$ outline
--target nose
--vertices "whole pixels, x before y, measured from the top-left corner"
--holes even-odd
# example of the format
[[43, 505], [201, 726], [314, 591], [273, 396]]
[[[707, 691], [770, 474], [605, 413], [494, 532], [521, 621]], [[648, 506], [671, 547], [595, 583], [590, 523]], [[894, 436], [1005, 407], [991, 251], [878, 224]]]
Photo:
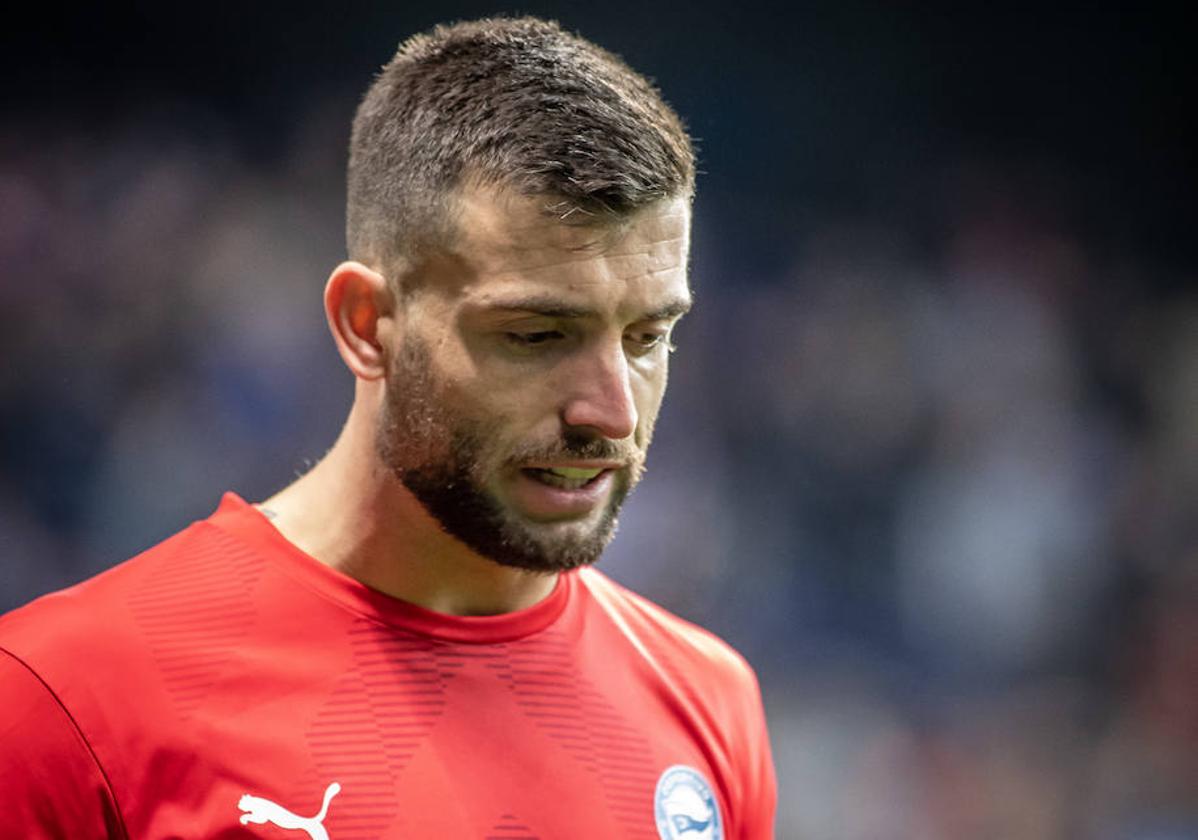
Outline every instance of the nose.
[[590, 429], [595, 433], [609, 439], [618, 440], [630, 437], [637, 427], [638, 414], [631, 386], [629, 364], [621, 344], [612, 349], [597, 349], [581, 358], [569, 371], [565, 389], [568, 396], [562, 411], [563, 422], [569, 427]]

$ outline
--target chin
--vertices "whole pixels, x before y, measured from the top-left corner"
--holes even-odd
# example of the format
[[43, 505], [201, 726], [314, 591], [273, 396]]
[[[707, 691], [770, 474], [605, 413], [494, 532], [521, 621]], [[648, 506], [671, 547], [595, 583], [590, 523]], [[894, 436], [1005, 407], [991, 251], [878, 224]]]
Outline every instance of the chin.
[[616, 518], [605, 511], [597, 516], [589, 516], [584, 519], [541, 523], [524, 521], [518, 526], [509, 522], [498, 550], [488, 552], [489, 558], [504, 566], [545, 573], [557, 573], [592, 565], [597, 562], [615, 534]]

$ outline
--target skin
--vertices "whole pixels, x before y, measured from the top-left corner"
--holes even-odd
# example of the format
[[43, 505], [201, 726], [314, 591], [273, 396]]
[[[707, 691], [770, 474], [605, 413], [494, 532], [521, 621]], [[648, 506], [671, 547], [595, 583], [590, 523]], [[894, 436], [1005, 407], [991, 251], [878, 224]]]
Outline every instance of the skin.
[[[349, 260], [333, 269], [323, 299], [329, 326], [340, 355], [356, 379], [354, 401], [347, 421], [333, 448], [309, 473], [260, 505], [286, 538], [316, 559], [386, 594], [442, 613], [491, 616], [532, 606], [553, 591], [558, 573], [503, 565], [450, 534], [398, 477], [395, 463], [438, 464], [449, 455], [451, 427], [469, 427], [480, 440], [470, 472], [508, 526], [548, 556], [567, 546], [607, 541], [601, 530], [621, 488], [630, 489], [639, 477], [668, 379], [669, 332], [691, 303], [687, 279], [690, 215], [687, 198], [668, 199], [649, 206], [618, 227], [574, 226], [546, 215], [543, 200], [518, 196], [499, 188], [469, 188], [459, 196], [456, 240], [397, 280], [410, 292], [402, 297], [376, 268]], [[610, 469], [600, 501], [582, 511], [546, 507], [538, 485], [523, 468], [579, 465], [578, 456], [562, 448], [566, 440], [600, 455], [587, 461]], [[395, 423], [396, 407], [411, 402], [404, 383], [428, 397], [418, 406], [436, 415], [427, 422]], [[412, 348], [421, 349], [426, 377], [413, 377]]]

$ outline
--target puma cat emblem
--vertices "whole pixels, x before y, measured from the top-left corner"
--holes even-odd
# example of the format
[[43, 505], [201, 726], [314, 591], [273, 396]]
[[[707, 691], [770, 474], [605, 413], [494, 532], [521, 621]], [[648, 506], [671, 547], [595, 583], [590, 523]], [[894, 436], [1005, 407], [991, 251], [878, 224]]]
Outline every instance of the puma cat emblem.
[[334, 781], [326, 788], [321, 809], [314, 817], [302, 817], [269, 800], [248, 794], [242, 795], [238, 803], [239, 809], [244, 812], [240, 817], [240, 824], [245, 825], [251, 823], [260, 824], [271, 823], [284, 829], [305, 831], [311, 840], [330, 840], [329, 835], [322, 824], [326, 816], [331, 801], [341, 790], [340, 784]]

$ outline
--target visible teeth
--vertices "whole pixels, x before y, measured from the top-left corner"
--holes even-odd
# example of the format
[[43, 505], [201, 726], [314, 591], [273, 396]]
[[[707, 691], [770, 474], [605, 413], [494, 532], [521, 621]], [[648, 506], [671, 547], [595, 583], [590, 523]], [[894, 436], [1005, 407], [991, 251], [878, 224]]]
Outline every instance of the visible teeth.
[[556, 468], [533, 469], [529, 472], [543, 483], [558, 488], [572, 490], [579, 489], [588, 483], [603, 471], [602, 469], [588, 469], [560, 467]]
[[594, 468], [554, 467], [547, 470], [547, 471], [564, 478], [569, 479], [579, 479], [589, 481], [598, 475], [603, 469]]

